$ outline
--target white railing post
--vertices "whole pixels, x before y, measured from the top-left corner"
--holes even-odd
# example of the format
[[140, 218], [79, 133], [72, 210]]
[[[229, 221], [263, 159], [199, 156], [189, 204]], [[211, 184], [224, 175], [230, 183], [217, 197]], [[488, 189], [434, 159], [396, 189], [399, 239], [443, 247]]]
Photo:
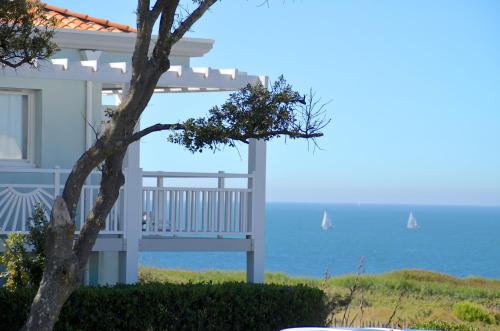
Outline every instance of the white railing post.
[[60, 195], [60, 184], [61, 186], [60, 179], [60, 168], [59, 166], [55, 166], [54, 173], [54, 201], [56, 197]]
[[159, 188], [163, 188], [164, 186], [164, 180], [162, 176], [157, 176], [157, 187]]
[[138, 275], [139, 240], [141, 239], [142, 229], [142, 169], [129, 167], [124, 169], [126, 181], [124, 187], [124, 233], [126, 249], [121, 255], [121, 263], [120, 282], [129, 284], [136, 283]]
[[218, 178], [218, 187], [219, 189], [223, 189], [225, 186], [225, 182], [224, 173], [226, 172], [222, 171], [218, 171], [218, 173], [220, 176]]
[[163, 198], [163, 194], [164, 178], [161, 176], [157, 176], [157, 189], [158, 190], [154, 191], [157, 197], [153, 198], [152, 204], [153, 210], [150, 212], [154, 212], [153, 216], [154, 222], [154, 232], [157, 233], [164, 230], [164, 224], [163, 217], [164, 213]]
[[225, 209], [224, 202], [224, 192], [220, 190], [225, 188], [225, 178], [223, 177], [224, 171], [219, 171], [218, 174], [223, 176], [218, 176], [218, 191], [217, 195], [218, 203], [218, 212], [217, 210], [218, 216], [218, 227], [217, 229], [219, 233], [224, 231], [224, 213]]
[[266, 183], [266, 141], [251, 139], [249, 144], [248, 161], [248, 172], [253, 175], [248, 182], [249, 189], [251, 189], [251, 203], [248, 208], [248, 218], [251, 231], [251, 235], [246, 236], [252, 240], [252, 250], [247, 252], [247, 281], [253, 283], [264, 283], [264, 239], [265, 199]]

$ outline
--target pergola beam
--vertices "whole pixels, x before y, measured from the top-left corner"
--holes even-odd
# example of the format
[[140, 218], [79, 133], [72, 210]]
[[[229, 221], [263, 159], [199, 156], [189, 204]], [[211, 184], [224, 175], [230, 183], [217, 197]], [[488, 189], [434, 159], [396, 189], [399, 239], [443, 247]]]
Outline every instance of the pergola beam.
[[[0, 77], [36, 78], [41, 79], [75, 80], [99, 82], [103, 84], [103, 89], [111, 90], [118, 89], [130, 81], [131, 73], [126, 62], [100, 63], [96, 60], [71, 62], [67, 59], [52, 59], [51, 62], [42, 62], [36, 69], [29, 67], [21, 67], [17, 69], [6, 67], [0, 68]], [[214, 69], [207, 67], [197, 67], [173, 66], [162, 75], [157, 84], [158, 92], [194, 92], [227, 91], [236, 90], [249, 84], [256, 84], [261, 77], [254, 75], [249, 75], [236, 69]]]

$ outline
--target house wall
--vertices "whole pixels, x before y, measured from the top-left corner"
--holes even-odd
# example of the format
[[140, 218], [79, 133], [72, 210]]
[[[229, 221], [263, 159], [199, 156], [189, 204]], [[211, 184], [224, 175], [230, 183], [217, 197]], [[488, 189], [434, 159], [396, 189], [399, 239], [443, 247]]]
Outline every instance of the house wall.
[[[71, 168], [73, 164], [85, 149], [85, 135], [86, 83], [82, 81], [9, 78], [0, 77], [0, 89], [19, 89], [30, 90], [35, 93], [34, 121], [35, 135], [35, 151], [34, 166], [40, 168], [53, 168], [57, 166], [64, 168]], [[94, 114], [94, 118], [99, 119], [95, 124], [99, 124], [101, 108], [101, 84], [94, 84], [92, 94]]]
[[[0, 89], [29, 90], [34, 93], [34, 107], [33, 111], [34, 117], [34, 153], [33, 166], [37, 168], [71, 168], [79, 156], [84, 152], [86, 145], [86, 113], [87, 85], [85, 81], [29, 79], [0, 77]], [[118, 257], [110, 256], [114, 253], [94, 252], [88, 267], [86, 283], [95, 285], [100, 284], [111, 284], [118, 281]], [[52, 174], [20, 173], [0, 173], [0, 183], [6, 183], [27, 184], [32, 183], [49, 184], [53, 182]], [[93, 82], [91, 91], [93, 126], [98, 130], [102, 120], [101, 93], [101, 84]], [[6, 220], [0, 219], [0, 227]], [[105, 264], [109, 264], [110, 268], [104, 268]], [[4, 270], [4, 266], [0, 266], [0, 271]]]
[[[34, 123], [34, 156], [31, 161], [34, 168], [51, 168], [59, 167], [63, 169], [71, 168], [76, 160], [84, 152], [86, 145], [86, 93], [87, 85], [85, 81], [39, 79], [4, 77], [0, 76], [0, 89], [20, 89], [33, 91], [35, 96]], [[54, 179], [48, 174], [8, 174], [0, 172], [0, 183], [49, 183]], [[93, 127], [98, 131], [102, 125], [103, 114], [101, 90], [103, 84], [96, 82], [92, 82], [92, 107]], [[131, 62], [130, 54], [123, 53], [103, 52], [98, 59], [102, 63], [117, 62]], [[55, 54], [52, 58], [67, 58], [70, 62], [74, 62], [83, 60], [81, 51], [77, 49], [63, 49]], [[172, 65], [189, 65], [189, 57], [171, 57]], [[0, 168], [6, 164], [0, 163]]]

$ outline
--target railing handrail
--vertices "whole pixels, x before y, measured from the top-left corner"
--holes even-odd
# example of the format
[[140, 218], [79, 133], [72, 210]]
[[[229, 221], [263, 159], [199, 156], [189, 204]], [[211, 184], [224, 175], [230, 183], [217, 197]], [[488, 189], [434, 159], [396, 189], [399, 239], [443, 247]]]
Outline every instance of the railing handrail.
[[48, 168], [24, 168], [10, 167], [2, 168], [4, 167], [0, 168], [0, 173], [43, 173], [52, 174], [57, 171], [64, 173], [66, 169], [69, 173], [70, 169]]
[[[0, 167], [0, 173], [34, 173], [53, 174], [57, 172], [61, 174], [69, 174], [71, 171], [71, 169], [55, 168], [34, 168], [12, 167]], [[100, 175], [101, 173], [98, 171], [94, 171], [90, 174]]]
[[[175, 172], [153, 171], [143, 171], [142, 173], [144, 178], [164, 177], [177, 178], [252, 178], [255, 176], [250, 173], [231, 173], [219, 172], [215, 173], [203, 172]], [[71, 169], [56, 168], [34, 168], [12, 167], [0, 167], [0, 173], [38, 173], [53, 174], [56, 172], [63, 174], [69, 174], [71, 171]], [[100, 171], [93, 171], [92, 174], [100, 175]]]
[[191, 172], [174, 172], [152, 171], [143, 171], [143, 178], [154, 178], [158, 177], [171, 178], [253, 178], [254, 176], [253, 174], [245, 173], [227, 173], [223, 172], [215, 173]]
[[253, 190], [246, 188], [230, 188], [198, 187], [178, 187], [176, 186], [172, 187], [168, 186], [164, 187], [150, 186], [143, 186], [143, 190], [156, 191], [190, 191], [223, 192], [250, 192]]

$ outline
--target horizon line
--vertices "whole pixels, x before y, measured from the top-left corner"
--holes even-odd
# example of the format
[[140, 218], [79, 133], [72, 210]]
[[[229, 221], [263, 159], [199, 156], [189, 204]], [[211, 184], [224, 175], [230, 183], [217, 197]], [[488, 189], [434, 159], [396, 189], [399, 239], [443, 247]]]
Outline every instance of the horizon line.
[[471, 207], [494, 208], [500, 208], [500, 204], [483, 204], [465, 203], [461, 204], [455, 203], [421, 203], [399, 202], [322, 202], [300, 201], [295, 201], [273, 200], [266, 200], [266, 204], [269, 203], [277, 203], [304, 204], [313, 204], [320, 205], [322, 204], [329, 205], [333, 204], [338, 205], [353, 205], [360, 206], [364, 205], [395, 206], [417, 206], [442, 207]]

